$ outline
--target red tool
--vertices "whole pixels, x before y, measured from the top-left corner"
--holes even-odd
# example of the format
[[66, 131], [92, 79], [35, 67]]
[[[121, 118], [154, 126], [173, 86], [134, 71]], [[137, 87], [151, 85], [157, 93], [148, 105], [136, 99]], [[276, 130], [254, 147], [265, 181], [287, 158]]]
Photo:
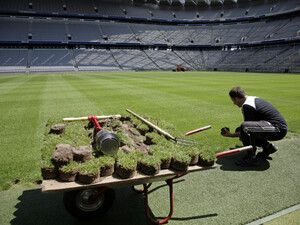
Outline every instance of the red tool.
[[211, 125], [206, 126], [201, 128], [199, 128], [195, 130], [190, 131], [184, 134], [186, 136], [196, 133], [202, 131], [206, 130], [211, 128]]
[[249, 145], [250, 146], [246, 146], [242, 147], [229, 150], [222, 152], [217, 153], [216, 156], [217, 157], [219, 157], [232, 154], [237, 153], [243, 151], [252, 150], [253, 148], [253, 146]]
[[92, 122], [96, 130], [96, 132], [101, 131], [99, 130], [103, 130], [103, 127], [102, 129], [98, 122], [97, 118], [94, 114], [93, 116], [88, 116], [88, 120]]

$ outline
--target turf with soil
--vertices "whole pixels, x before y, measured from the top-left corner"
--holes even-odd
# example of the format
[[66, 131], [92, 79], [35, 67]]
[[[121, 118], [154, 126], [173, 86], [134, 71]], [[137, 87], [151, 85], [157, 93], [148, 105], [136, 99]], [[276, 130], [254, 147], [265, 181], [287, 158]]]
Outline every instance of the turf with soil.
[[[63, 132], [53, 132], [49, 127], [57, 127], [58, 120], [51, 120], [46, 124], [46, 128], [44, 140], [44, 145], [42, 149], [42, 161], [41, 166], [43, 179], [49, 179], [58, 178], [63, 181], [73, 181], [78, 180], [83, 183], [91, 183], [99, 180], [99, 176], [108, 176], [114, 173], [118, 174], [122, 178], [129, 178], [134, 176], [137, 169], [148, 175], [155, 175], [162, 169], [166, 169], [170, 167], [176, 170], [186, 171], [189, 165], [194, 165], [198, 163], [199, 156], [204, 155], [206, 160], [214, 163], [214, 153], [210, 154], [204, 151], [200, 151], [200, 146], [186, 146], [178, 145], [167, 139], [139, 120], [126, 115], [118, 119], [115, 117], [99, 121], [100, 126], [116, 134], [120, 141], [120, 145], [118, 153], [113, 157], [103, 155], [101, 151], [98, 151], [95, 145], [95, 132], [92, 124], [87, 121], [66, 122]], [[151, 118], [157, 125], [167, 127], [173, 131], [176, 129], [171, 125]]]

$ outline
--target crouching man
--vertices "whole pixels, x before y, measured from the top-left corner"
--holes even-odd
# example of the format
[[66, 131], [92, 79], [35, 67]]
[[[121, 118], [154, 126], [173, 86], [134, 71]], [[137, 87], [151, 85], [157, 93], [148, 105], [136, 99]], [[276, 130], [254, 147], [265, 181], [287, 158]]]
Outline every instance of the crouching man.
[[[251, 145], [253, 146], [253, 150], [248, 151], [247, 155], [241, 159], [236, 161], [236, 164], [240, 166], [254, 166], [258, 165], [257, 156], [259, 156], [268, 159], [269, 155], [277, 151], [278, 149], [275, 145], [268, 142], [279, 140], [285, 137], [288, 129], [287, 124], [284, 118], [280, 113], [273, 105], [266, 101], [258, 97], [252, 96], [248, 96], [245, 92], [241, 87], [235, 87], [230, 90], [229, 95], [234, 104], [242, 109], [242, 111], [244, 118], [244, 122], [235, 131], [235, 133], [231, 133], [228, 129], [223, 129], [222, 135], [226, 137], [239, 137], [241, 140], [244, 146]], [[256, 156], [256, 147], [262, 147], [263, 151]]]

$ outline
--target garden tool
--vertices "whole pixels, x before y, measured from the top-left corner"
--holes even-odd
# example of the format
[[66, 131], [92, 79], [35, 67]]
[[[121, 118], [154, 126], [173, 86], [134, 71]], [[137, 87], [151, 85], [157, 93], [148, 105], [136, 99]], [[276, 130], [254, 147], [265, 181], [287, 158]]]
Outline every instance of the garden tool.
[[179, 144], [189, 146], [193, 146], [195, 143], [193, 139], [182, 138], [178, 137], [174, 137], [170, 134], [163, 130], [157, 126], [153, 124], [137, 114], [128, 109], [125, 110], [130, 113], [145, 123], [149, 126], [156, 130], [161, 134], [163, 135], [168, 139], [170, 139], [174, 141]]
[[206, 130], [211, 128], [211, 125], [209, 125], [207, 126], [193, 130], [188, 132], [183, 135], [186, 136], [199, 132]]
[[219, 157], [232, 154], [237, 153], [242, 151], [246, 151], [254, 149], [253, 148], [253, 146], [251, 145], [247, 146], [244, 146], [239, 148], [231, 149], [226, 151], [220, 152], [216, 154], [216, 157]]

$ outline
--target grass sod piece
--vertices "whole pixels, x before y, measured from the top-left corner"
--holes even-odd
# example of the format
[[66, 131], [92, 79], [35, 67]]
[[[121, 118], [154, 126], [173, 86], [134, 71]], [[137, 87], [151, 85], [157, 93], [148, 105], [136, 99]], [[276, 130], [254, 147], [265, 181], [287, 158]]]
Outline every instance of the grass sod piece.
[[130, 147], [131, 147], [131, 141], [130, 137], [128, 137], [121, 129], [119, 130], [118, 130], [116, 134], [117, 134], [118, 137], [120, 142], [120, 146], [126, 145]]
[[41, 174], [44, 180], [45, 179], [56, 179], [58, 176], [58, 170], [53, 164], [50, 156], [47, 158], [45, 158], [41, 160], [40, 169], [41, 167]]
[[138, 150], [133, 151], [133, 149], [128, 155], [129, 158], [131, 158], [137, 162], [137, 168], [135, 169], [139, 170], [141, 167], [141, 161], [145, 155], [145, 154]]
[[163, 149], [165, 150], [155, 151], [154, 151], [153, 155], [159, 158], [160, 158], [161, 162], [161, 169], [168, 169], [170, 167], [171, 163], [173, 157], [171, 152], [167, 150]]
[[110, 156], [102, 156], [98, 158], [98, 162], [100, 167], [100, 176], [109, 176], [113, 174], [114, 172], [115, 160], [116, 159]]
[[189, 165], [191, 161], [191, 157], [187, 154], [184, 152], [177, 150], [178, 151], [174, 151], [172, 160], [171, 165], [172, 168], [179, 171], [183, 171], [183, 172], [187, 171]]
[[145, 155], [141, 160], [141, 171], [145, 174], [150, 175], [154, 175], [158, 173], [159, 173], [160, 170], [161, 160], [158, 155]]
[[63, 181], [66, 181], [71, 182], [76, 180], [80, 165], [78, 162], [74, 161], [73, 162], [67, 165], [65, 165], [59, 168], [59, 179]]
[[216, 159], [215, 150], [217, 149], [217, 151], [222, 151], [218, 148], [210, 147], [206, 146], [205, 147], [201, 147], [203, 148], [199, 151], [199, 164], [202, 166], [212, 166], [214, 163]]
[[137, 167], [137, 161], [129, 157], [119, 157], [116, 162], [116, 172], [120, 177], [125, 179], [133, 177], [135, 175]]
[[95, 181], [99, 178], [100, 174], [100, 169], [99, 164], [96, 159], [92, 159], [87, 162], [83, 163], [81, 163], [78, 170], [79, 180], [81, 182], [85, 184], [93, 183]]
[[174, 143], [168, 140], [162, 135], [161, 135], [155, 131], [151, 132], [150, 132], [145, 135], [146, 137], [146, 142], [152, 144], [158, 144], [167, 148], [172, 148], [172, 147]]
[[194, 165], [198, 164], [200, 151], [198, 147], [199, 146], [182, 146], [179, 148], [187, 154], [187, 155], [191, 157], [191, 160], [189, 165]]
[[149, 125], [147, 125], [137, 118], [133, 116], [130, 117], [132, 117], [131, 122], [136, 129], [143, 135], [145, 135], [150, 128], [147, 126]]

